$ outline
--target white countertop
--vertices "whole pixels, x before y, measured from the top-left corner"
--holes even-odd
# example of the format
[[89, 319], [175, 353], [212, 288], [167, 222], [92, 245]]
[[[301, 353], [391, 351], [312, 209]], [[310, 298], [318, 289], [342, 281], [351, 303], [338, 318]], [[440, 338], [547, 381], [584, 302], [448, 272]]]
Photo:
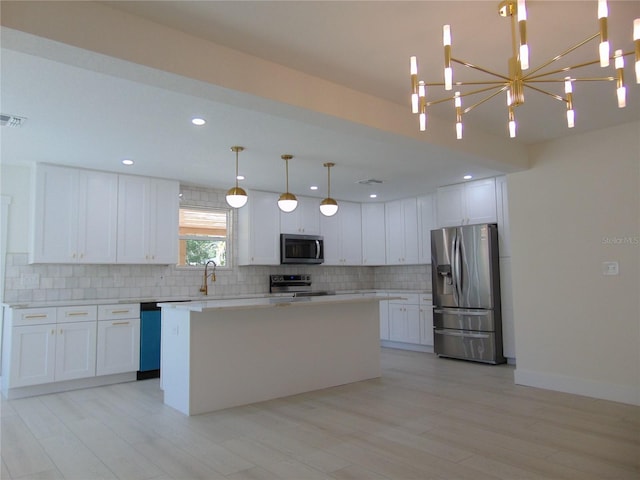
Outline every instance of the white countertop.
[[[253, 299], [267, 301], [284, 297], [288, 298], [292, 295], [288, 293], [280, 293], [276, 294], [266, 293], [256, 293], [256, 294], [222, 296], [213, 296], [205, 297], [201, 295], [189, 297], [166, 297], [144, 298], [114, 299], [96, 299], [66, 300], [42, 302], [9, 302], [0, 304], [4, 307], [16, 309], [95, 305], [124, 304], [134, 304], [151, 302], [162, 303], [178, 302], [185, 303], [200, 303], [245, 301]], [[341, 296], [352, 295], [360, 296], [365, 295], [374, 295], [383, 293], [386, 295], [396, 295], [402, 293], [411, 293], [431, 295], [431, 292], [420, 290], [398, 289], [368, 289], [364, 290], [355, 290], [339, 291], [335, 293]], [[326, 297], [309, 297], [316, 299]], [[297, 301], [305, 301], [306, 297], [303, 300], [297, 299]]]
[[353, 293], [349, 294], [341, 294], [320, 296], [304, 297], [294, 297], [290, 295], [286, 296], [236, 299], [197, 301], [174, 303], [159, 303], [160, 307], [199, 312], [214, 310], [268, 308], [289, 306], [293, 305], [300, 306], [345, 303], [377, 301], [400, 298], [402, 297], [391, 297], [374, 293]]

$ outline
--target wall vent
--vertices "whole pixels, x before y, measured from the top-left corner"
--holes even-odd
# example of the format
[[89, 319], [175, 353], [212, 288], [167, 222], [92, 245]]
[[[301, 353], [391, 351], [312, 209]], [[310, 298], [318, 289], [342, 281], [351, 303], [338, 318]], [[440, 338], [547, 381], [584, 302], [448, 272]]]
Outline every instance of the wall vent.
[[4, 126], [16, 128], [20, 127], [28, 120], [24, 117], [20, 117], [15, 115], [0, 114], [0, 126]]

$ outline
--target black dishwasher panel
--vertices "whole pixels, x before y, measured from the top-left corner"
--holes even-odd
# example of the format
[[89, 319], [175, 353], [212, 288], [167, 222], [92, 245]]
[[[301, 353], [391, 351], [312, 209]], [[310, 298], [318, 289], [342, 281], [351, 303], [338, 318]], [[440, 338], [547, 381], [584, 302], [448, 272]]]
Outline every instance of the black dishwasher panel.
[[161, 333], [161, 310], [154, 301], [147, 303], [141, 303], [140, 308], [141, 313], [140, 332], [140, 369], [137, 373], [137, 379], [140, 380], [152, 378], [158, 378], [160, 375], [160, 355]]

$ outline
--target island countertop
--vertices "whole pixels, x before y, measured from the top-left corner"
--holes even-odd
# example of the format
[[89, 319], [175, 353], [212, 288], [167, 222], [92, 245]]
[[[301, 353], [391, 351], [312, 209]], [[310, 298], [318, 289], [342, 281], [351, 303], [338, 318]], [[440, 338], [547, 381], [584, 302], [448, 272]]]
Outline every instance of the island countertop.
[[176, 303], [172, 302], [157, 304], [163, 308], [167, 308], [200, 312], [215, 310], [249, 309], [264, 308], [270, 308], [294, 305], [300, 306], [311, 305], [322, 305], [344, 303], [354, 303], [386, 300], [403, 298], [400, 296], [391, 296], [372, 293], [362, 293], [358, 294], [341, 294], [317, 296], [303, 296], [299, 297], [289, 296], [281, 296], [254, 298], [243, 298], [216, 300], [196, 301]]

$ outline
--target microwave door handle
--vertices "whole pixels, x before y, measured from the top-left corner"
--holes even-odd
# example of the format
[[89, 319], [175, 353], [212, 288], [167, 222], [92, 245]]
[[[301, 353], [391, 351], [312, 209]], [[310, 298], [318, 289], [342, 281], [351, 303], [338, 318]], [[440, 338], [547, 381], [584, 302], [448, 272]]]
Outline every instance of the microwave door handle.
[[320, 242], [319, 240], [315, 240], [316, 246], [316, 259], [319, 259], [320, 257], [321, 252], [320, 247]]

